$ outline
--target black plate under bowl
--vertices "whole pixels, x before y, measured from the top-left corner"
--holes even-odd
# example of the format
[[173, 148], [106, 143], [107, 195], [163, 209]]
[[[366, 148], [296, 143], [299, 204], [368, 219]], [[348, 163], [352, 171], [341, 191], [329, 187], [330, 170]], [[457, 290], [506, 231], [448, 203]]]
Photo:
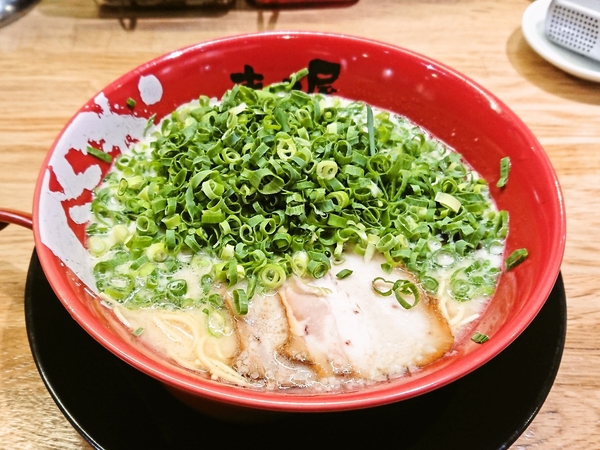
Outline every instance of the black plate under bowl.
[[347, 412], [310, 414], [285, 414], [278, 420], [263, 424], [242, 425], [219, 422], [186, 407], [169, 394], [161, 384], [120, 360], [95, 341], [73, 320], [52, 291], [34, 252], [29, 268], [25, 296], [26, 326], [32, 353], [41, 376], [55, 402], [74, 427], [94, 448], [106, 450], [144, 448], [178, 449], [205, 448], [273, 448], [294, 443], [312, 448], [371, 448], [379, 443], [392, 441], [396, 449], [506, 449], [520, 436], [536, 415], [551, 389], [561, 360], [566, 330], [566, 302], [563, 281], [560, 275], [544, 307], [529, 327], [505, 350], [490, 362], [454, 383], [415, 398], [382, 407]]

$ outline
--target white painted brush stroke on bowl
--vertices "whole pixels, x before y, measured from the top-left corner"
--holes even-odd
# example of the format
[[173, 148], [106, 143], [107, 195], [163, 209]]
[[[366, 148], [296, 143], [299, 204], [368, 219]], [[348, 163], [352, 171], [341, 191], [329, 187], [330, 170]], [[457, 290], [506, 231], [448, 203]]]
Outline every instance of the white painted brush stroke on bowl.
[[[90, 111], [80, 112], [74, 119], [70, 126], [61, 137], [55, 148], [54, 153], [44, 176], [42, 194], [39, 201], [40, 217], [53, 218], [47, 221], [53, 226], [40, 225], [40, 234], [42, 242], [70, 269], [89, 287], [94, 290], [95, 283], [90, 266], [81, 262], [89, 260], [86, 250], [69, 225], [62, 203], [67, 200], [78, 199], [87, 191], [92, 190], [100, 183], [102, 174], [99, 165], [91, 163], [83, 173], [76, 172], [66, 156], [72, 149], [85, 153], [90, 141], [101, 142], [103, 151], [109, 152], [115, 147], [125, 150], [130, 140], [141, 140], [147, 123], [146, 118], [118, 114], [112, 111], [108, 98], [101, 92], [93, 101], [100, 108], [102, 112]], [[86, 223], [89, 213], [89, 203], [68, 209], [74, 223]], [[53, 191], [50, 187], [51, 170], [62, 188], [60, 192]], [[155, 95], [157, 80], [151, 80], [150, 84]], [[161, 96], [151, 95], [152, 100], [159, 101], [162, 94], [162, 86], [160, 88]], [[148, 83], [139, 83], [143, 87], [148, 87]]]

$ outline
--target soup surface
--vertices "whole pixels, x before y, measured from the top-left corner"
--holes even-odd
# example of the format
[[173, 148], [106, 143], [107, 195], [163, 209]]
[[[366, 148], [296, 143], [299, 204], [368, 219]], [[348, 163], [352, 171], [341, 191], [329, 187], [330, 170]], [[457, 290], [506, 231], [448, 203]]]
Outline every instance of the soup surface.
[[187, 369], [223, 382], [273, 389], [344, 390], [405, 375], [444, 356], [479, 317], [493, 293], [499, 276], [508, 224], [507, 212], [497, 210], [490, 197], [487, 183], [462, 160], [460, 155], [402, 116], [341, 98], [291, 90], [293, 82], [274, 85], [258, 92], [238, 85], [217, 101], [203, 97], [174, 111], [157, 126], [150, 122], [146, 138], [115, 159], [112, 170], [94, 193], [93, 218], [86, 231], [98, 291], [122, 322], [151, 348]]

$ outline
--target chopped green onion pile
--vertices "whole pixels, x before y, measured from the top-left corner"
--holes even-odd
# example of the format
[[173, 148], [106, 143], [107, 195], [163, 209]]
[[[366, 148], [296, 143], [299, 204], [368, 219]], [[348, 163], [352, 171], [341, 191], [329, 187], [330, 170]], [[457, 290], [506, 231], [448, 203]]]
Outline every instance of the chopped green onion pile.
[[[110, 249], [94, 246], [94, 256], [101, 258], [94, 270], [99, 290], [131, 308], [151, 305], [181, 307], [207, 304], [211, 295], [219, 297], [214, 283], [235, 287], [232, 294], [237, 314], [244, 314], [256, 290], [276, 289], [291, 275], [318, 278], [326, 274], [334, 263], [343, 261], [345, 251], [353, 251], [369, 259], [377, 253], [384, 255], [386, 273], [400, 265], [413, 272], [426, 291], [436, 293], [439, 284], [432, 273], [441, 267], [447, 269], [476, 250], [504, 240], [508, 227], [508, 213], [492, 208], [487, 183], [466, 166], [460, 156], [404, 118], [365, 105], [292, 90], [292, 81], [257, 90], [235, 85], [218, 104], [201, 95], [198, 101], [180, 108], [154, 127], [154, 115], [148, 122], [149, 139], [116, 158], [113, 169], [95, 193], [92, 208], [94, 222], [87, 228], [90, 242], [97, 236], [111, 241]], [[457, 269], [453, 277], [455, 297], [464, 300], [493, 289], [498, 271], [478, 262], [475, 267]], [[203, 270], [201, 298], [192, 298], [190, 286], [174, 275], [189, 261]], [[389, 282], [396, 297], [407, 309], [419, 302], [418, 291], [402, 282]], [[306, 71], [291, 77], [295, 81]]]

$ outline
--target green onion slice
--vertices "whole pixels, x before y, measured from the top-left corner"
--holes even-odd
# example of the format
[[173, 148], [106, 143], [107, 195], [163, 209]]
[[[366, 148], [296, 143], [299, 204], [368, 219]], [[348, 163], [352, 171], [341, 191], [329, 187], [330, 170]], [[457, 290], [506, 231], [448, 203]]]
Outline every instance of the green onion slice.
[[[389, 296], [393, 294], [400, 305], [406, 309], [410, 309], [414, 307], [419, 303], [420, 295], [417, 286], [408, 280], [402, 279], [396, 280], [395, 282], [387, 280], [381, 277], [377, 277], [372, 282], [372, 286], [375, 292], [383, 296]], [[393, 285], [389, 290], [383, 290], [378, 286], [382, 283]]]
[[500, 161], [500, 176], [498, 181], [497, 182], [496, 186], [500, 188], [503, 188], [507, 183], [510, 170], [510, 158], [508, 157], [503, 157]]
[[489, 336], [487, 334], [483, 334], [479, 332], [476, 332], [471, 338], [472, 341], [478, 344], [482, 344], [485, 342], [489, 340]]
[[336, 274], [336, 277], [339, 279], [343, 279], [348, 277], [349, 276], [353, 273], [353, 271], [349, 269], [344, 269], [342, 270]]
[[506, 270], [512, 270], [512, 269], [526, 260], [528, 256], [528, 252], [526, 248], [521, 248], [513, 251], [506, 259], [505, 264]]
[[248, 313], [248, 299], [246, 293], [243, 289], [235, 289], [232, 294], [233, 298], [234, 308], [237, 315], [244, 315]]
[[86, 149], [87, 153], [104, 162], [111, 162], [113, 157], [109, 154], [97, 149], [87, 145]]

